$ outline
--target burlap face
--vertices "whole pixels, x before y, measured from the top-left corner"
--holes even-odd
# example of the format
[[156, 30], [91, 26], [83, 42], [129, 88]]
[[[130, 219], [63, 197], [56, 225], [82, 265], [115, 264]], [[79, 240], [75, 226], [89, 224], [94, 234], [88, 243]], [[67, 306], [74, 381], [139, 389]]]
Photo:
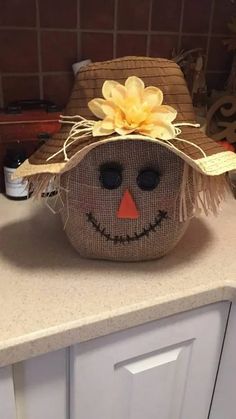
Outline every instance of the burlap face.
[[[82, 257], [127, 261], [149, 260], [161, 257], [173, 248], [181, 238], [186, 229], [188, 222], [179, 222], [179, 199], [184, 163], [179, 157], [162, 146], [140, 140], [121, 140], [116, 142], [104, 144], [90, 151], [78, 166], [62, 175], [61, 180], [62, 187], [68, 189], [67, 202], [62, 212], [62, 218], [68, 238], [74, 247]], [[100, 168], [105, 164], [115, 163], [122, 167], [122, 183], [118, 188], [110, 190], [103, 187], [100, 180]], [[127, 189], [131, 193], [140, 216], [136, 219], [117, 218], [117, 214], [123, 195]], [[149, 168], [160, 172], [160, 180], [158, 186], [151, 191], [141, 190], [137, 183], [138, 174], [143, 170]]]

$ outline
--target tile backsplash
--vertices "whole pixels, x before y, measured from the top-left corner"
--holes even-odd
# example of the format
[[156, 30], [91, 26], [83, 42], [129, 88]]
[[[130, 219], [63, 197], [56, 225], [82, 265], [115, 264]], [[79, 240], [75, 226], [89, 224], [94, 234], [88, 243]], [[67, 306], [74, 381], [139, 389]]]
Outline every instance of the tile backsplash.
[[73, 82], [72, 63], [89, 58], [93, 60], [104, 60], [126, 55], [141, 55], [160, 56], [170, 58], [173, 49], [178, 50], [202, 47], [206, 55], [206, 74], [209, 88], [221, 88], [225, 83], [231, 63], [231, 57], [222, 42], [229, 34], [227, 24], [231, 17], [236, 14], [236, 0], [44, 0], [0, 0], [0, 106], [4, 106], [9, 101], [21, 99], [42, 98], [53, 100], [62, 106], [66, 104]]

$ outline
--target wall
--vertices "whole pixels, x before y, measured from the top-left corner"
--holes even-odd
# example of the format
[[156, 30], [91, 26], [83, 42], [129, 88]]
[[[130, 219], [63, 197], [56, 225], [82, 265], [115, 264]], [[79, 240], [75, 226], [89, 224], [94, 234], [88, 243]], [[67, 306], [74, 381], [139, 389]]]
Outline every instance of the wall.
[[88, 58], [95, 60], [104, 60], [124, 55], [145, 55], [170, 57], [173, 49], [203, 47], [206, 53], [206, 61], [207, 79], [209, 87], [220, 87], [224, 85], [230, 66], [231, 56], [227, 52], [221, 41], [228, 36], [227, 23], [232, 15], [236, 15], [236, 0], [0, 0], [0, 107], [12, 100], [40, 97], [53, 100], [62, 105], [66, 104], [73, 80], [71, 66], [73, 62]]

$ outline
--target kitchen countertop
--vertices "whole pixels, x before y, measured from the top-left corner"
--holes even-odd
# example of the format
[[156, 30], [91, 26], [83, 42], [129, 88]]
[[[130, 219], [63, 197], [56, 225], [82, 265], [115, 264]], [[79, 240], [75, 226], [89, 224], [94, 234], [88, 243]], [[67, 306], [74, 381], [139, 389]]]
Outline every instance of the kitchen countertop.
[[223, 210], [218, 217], [193, 219], [183, 239], [170, 254], [159, 260], [150, 262], [124, 263], [86, 260], [80, 258], [67, 241], [58, 216], [53, 215], [43, 203], [30, 200], [20, 202], [10, 201], [0, 194], [0, 366], [9, 364], [41, 354], [100, 336], [204, 305], [225, 300], [236, 300], [236, 244], [235, 215], [236, 201], [230, 198], [223, 206]]

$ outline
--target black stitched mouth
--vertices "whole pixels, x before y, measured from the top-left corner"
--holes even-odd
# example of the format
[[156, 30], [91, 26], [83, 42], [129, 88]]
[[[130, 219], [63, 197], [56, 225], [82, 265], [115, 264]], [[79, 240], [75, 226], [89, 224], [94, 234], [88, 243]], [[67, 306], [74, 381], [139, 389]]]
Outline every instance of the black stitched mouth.
[[163, 220], [168, 218], [168, 212], [159, 210], [158, 214], [155, 218], [153, 223], [150, 223], [148, 227], [143, 229], [140, 233], [135, 232], [133, 236], [128, 235], [124, 236], [112, 236], [108, 233], [106, 232], [105, 228], [102, 228], [100, 224], [96, 219], [91, 212], [87, 213], [86, 212], [87, 220], [90, 224], [91, 223], [94, 229], [101, 234], [102, 237], [106, 238], [107, 241], [111, 241], [115, 244], [125, 244], [133, 242], [138, 240], [145, 236], [147, 236], [148, 237], [151, 232], [156, 232], [157, 226], [158, 228], [161, 224]]

